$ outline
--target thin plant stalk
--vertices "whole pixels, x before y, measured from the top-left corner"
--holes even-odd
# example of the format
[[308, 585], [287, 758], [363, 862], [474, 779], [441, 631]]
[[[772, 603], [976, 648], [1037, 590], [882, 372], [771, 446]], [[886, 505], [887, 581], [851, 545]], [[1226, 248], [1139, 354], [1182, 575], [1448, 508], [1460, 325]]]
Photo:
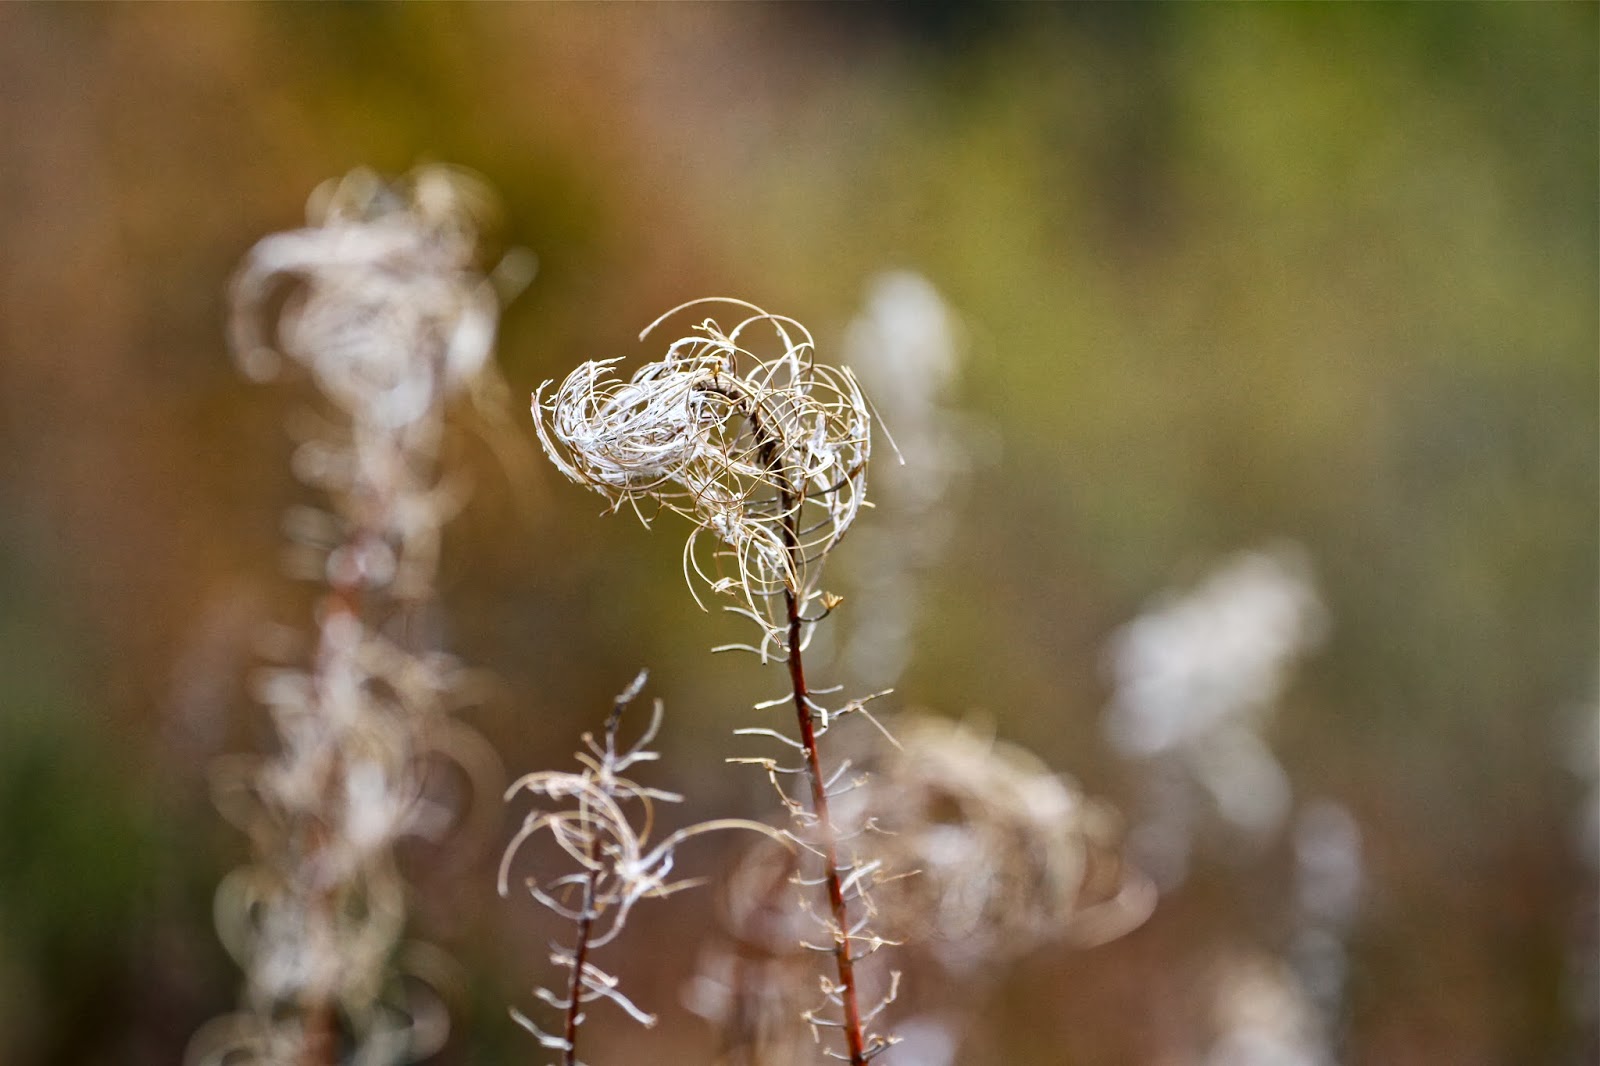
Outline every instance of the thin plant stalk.
[[597, 888], [600, 875], [600, 839], [597, 835], [591, 843], [588, 853], [592, 866], [585, 882], [582, 915], [579, 919], [574, 950], [574, 963], [568, 987], [568, 1000], [563, 1031], [566, 1046], [562, 1066], [578, 1066], [576, 1042], [582, 1015], [580, 996], [583, 990], [581, 978], [587, 959], [590, 937], [594, 922]]
[[[338, 1060], [338, 1011], [333, 998], [326, 989], [308, 992], [302, 1006], [304, 1014], [304, 1043], [301, 1055], [302, 1066], [335, 1066]], [[330, 567], [328, 596], [324, 600], [330, 623], [336, 626], [340, 615], [361, 625], [364, 599], [363, 577]], [[306, 826], [311, 863], [315, 864], [330, 845], [326, 828], [317, 822]], [[326, 767], [319, 786], [327, 807], [331, 807], [335, 785], [334, 767]], [[320, 666], [335, 654], [329, 639], [329, 626], [325, 624], [322, 629], [316, 660]], [[347, 546], [359, 551], [374, 534], [364, 525], [352, 531], [346, 539]], [[337, 905], [333, 888], [327, 887], [320, 890], [314, 903], [322, 912], [331, 913]]]
[[797, 599], [792, 591], [785, 591], [788, 616], [788, 663], [801, 742], [804, 749], [819, 839], [816, 843], [824, 857], [826, 886], [835, 927], [835, 952], [844, 1015], [844, 1033], [852, 1066], [863, 1066], [867, 1059], [854, 975], [854, 960], [850, 948], [848, 909], [839, 875], [835, 837], [820, 760], [800, 647], [802, 622]]
[[[562, 1066], [579, 1066], [576, 1047], [577, 1036], [582, 1017], [582, 978], [596, 916], [597, 897], [602, 871], [602, 837], [596, 833], [590, 840], [588, 850], [588, 873], [584, 881], [582, 910], [578, 921], [573, 952], [574, 960], [569, 984], [563, 1034], [566, 1045]], [[631, 689], [616, 698], [606, 724], [606, 751], [614, 750], [622, 714], [635, 693]]]
[[[829, 810], [826, 783], [821, 768], [819, 750], [803, 662], [803, 621], [800, 601], [792, 587], [785, 587], [787, 661], [800, 740], [804, 751], [818, 838], [814, 845], [822, 852], [826, 886], [835, 933], [835, 956], [844, 1015], [844, 1032], [851, 1066], [863, 1066], [868, 1060], [856, 989], [853, 958], [850, 948], [848, 907], [839, 874], [835, 833]], [[792, 495], [786, 487], [778, 493], [783, 513], [783, 547], [798, 568], [799, 552]], [[763, 446], [763, 452], [771, 452], [771, 444]], [[759, 432], [759, 421], [752, 419]]]
[[[641, 692], [648, 674], [644, 671], [615, 699], [602, 741], [585, 732], [578, 757], [582, 772], [541, 771], [523, 776], [507, 793], [508, 800], [525, 791], [556, 806], [535, 805], [503, 854], [497, 882], [501, 896], [509, 895], [511, 866], [526, 843], [543, 833], [580, 869], [572, 874], [524, 881], [529, 894], [543, 907], [577, 926], [571, 948], [552, 943], [551, 960], [566, 972], [563, 996], [546, 986], [535, 989], [535, 998], [561, 1012], [560, 1034], [549, 1032], [517, 1009], [511, 1012], [515, 1021], [535, 1036], [544, 1048], [560, 1052], [560, 1066], [578, 1066], [576, 1043], [589, 1004], [607, 999], [645, 1027], [654, 1026], [656, 1017], [641, 1010], [618, 988], [618, 979], [597, 968], [588, 958], [620, 935], [635, 904], [646, 898], [664, 898], [701, 883], [698, 878], [671, 880], [677, 845], [691, 838], [727, 828], [746, 828], [788, 842], [769, 826], [737, 819], [717, 819], [678, 830], [651, 844], [655, 802], [680, 802], [684, 797], [640, 784], [625, 776], [631, 766], [660, 757], [648, 748], [660, 725], [664, 705], [657, 699], [650, 723], [633, 746], [619, 750], [617, 737], [623, 711]], [[574, 888], [581, 893], [581, 906], [569, 907], [561, 898]], [[640, 809], [640, 815], [632, 816], [624, 808]]]

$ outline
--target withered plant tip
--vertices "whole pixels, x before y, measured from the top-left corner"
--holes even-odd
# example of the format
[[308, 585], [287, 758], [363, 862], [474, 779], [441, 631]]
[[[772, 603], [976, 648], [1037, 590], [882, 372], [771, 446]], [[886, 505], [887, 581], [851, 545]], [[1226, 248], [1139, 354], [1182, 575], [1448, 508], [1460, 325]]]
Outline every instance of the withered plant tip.
[[529, 774], [514, 782], [505, 795], [508, 802], [524, 791], [557, 807], [531, 811], [506, 849], [499, 868], [498, 887], [502, 897], [510, 894], [512, 861], [530, 840], [544, 832], [577, 868], [571, 872], [542, 882], [530, 875], [521, 882], [531, 897], [553, 913], [577, 926], [572, 946], [552, 945], [550, 961], [567, 975], [562, 989], [535, 988], [536, 997], [562, 1014], [561, 1033], [547, 1032], [519, 1010], [510, 1011], [514, 1019], [536, 1037], [542, 1046], [562, 1053], [561, 1066], [577, 1066], [577, 1038], [589, 1003], [608, 999], [641, 1024], [653, 1027], [657, 1017], [640, 1009], [619, 988], [619, 979], [597, 967], [588, 956], [620, 935], [637, 902], [647, 898], [662, 898], [702, 883], [703, 878], [671, 879], [677, 846], [691, 838], [722, 829], [745, 828], [778, 838], [778, 832], [760, 823], [738, 819], [717, 819], [682, 828], [651, 845], [655, 802], [679, 803], [683, 796], [637, 783], [625, 775], [636, 764], [658, 760], [660, 754], [647, 748], [659, 731], [664, 705], [655, 699], [648, 726], [632, 745], [619, 751], [618, 735], [624, 711], [642, 690], [648, 674], [644, 670], [614, 699], [601, 740], [586, 732], [576, 757], [583, 769], [578, 772], [543, 771]]

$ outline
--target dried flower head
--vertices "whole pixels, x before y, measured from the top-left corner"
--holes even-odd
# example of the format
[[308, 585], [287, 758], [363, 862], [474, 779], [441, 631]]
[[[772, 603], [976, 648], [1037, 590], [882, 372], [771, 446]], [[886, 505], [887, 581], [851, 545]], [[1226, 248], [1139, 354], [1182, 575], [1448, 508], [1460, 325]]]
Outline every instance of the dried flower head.
[[[534, 394], [533, 411], [540, 440], [553, 463], [570, 479], [608, 497], [614, 511], [626, 503], [647, 523], [660, 506], [680, 513], [696, 524], [685, 549], [685, 568], [717, 591], [736, 591], [771, 634], [782, 628], [772, 601], [787, 589], [806, 602], [817, 596], [815, 564], [841, 539], [864, 503], [871, 421], [865, 399], [851, 371], [817, 363], [813, 338], [801, 324], [735, 299], [696, 300], [667, 313], [640, 334], [642, 340], [678, 311], [709, 302], [728, 305], [748, 314], [727, 331], [709, 318], [669, 345], [663, 359], [647, 364], [626, 380], [615, 375], [616, 359], [586, 362], [546, 396], [548, 381]], [[765, 358], [751, 350], [757, 331], [771, 334], [781, 350]], [[710, 564], [696, 553], [698, 537], [708, 531], [719, 543]]]
[[[911, 973], [941, 972], [944, 980], [914, 981], [909, 998], [920, 1015], [896, 1019], [895, 1036], [869, 1043], [870, 1054], [896, 1044], [896, 1062], [952, 1063], [978, 987], [1018, 956], [1054, 941], [1085, 947], [1113, 939], [1138, 926], [1149, 915], [1156, 896], [1148, 880], [1120, 860], [1119, 818], [1106, 804], [1091, 799], [1025, 751], [957, 723], [929, 716], [901, 715], [889, 724], [895, 737], [869, 756], [871, 775], [858, 774], [835, 794], [834, 823], [838, 837], [852, 842], [846, 867], [859, 925], [849, 933], [855, 956], [865, 960], [878, 945], [896, 943], [914, 961]], [[795, 864], [809, 855], [804, 847], [792, 855], [758, 841], [727, 874], [721, 894], [725, 941], [708, 948], [685, 997], [692, 1008], [720, 1027], [726, 1066], [811, 1062], [805, 1028], [795, 1025], [794, 1001], [804, 995], [808, 967], [795, 945], [814, 941], [817, 915], [806, 890], [816, 884]], [[858, 974], [862, 996], [877, 997], [874, 1016], [896, 998], [896, 975]], [[814, 1027], [825, 1024], [817, 1010], [798, 1019]], [[883, 936], [866, 931], [869, 918]]]

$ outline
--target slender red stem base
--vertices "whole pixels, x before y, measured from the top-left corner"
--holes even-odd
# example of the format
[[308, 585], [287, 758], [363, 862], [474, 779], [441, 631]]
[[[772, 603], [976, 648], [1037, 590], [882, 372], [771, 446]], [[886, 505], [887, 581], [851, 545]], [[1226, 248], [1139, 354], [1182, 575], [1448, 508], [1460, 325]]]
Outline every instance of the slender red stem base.
[[821, 767], [814, 721], [805, 677], [801, 648], [802, 624], [799, 601], [793, 591], [786, 589], [788, 664], [800, 738], [805, 754], [819, 839], [815, 842], [823, 853], [827, 893], [834, 927], [836, 961], [839, 980], [839, 993], [844, 1013], [844, 1033], [852, 1066], [865, 1066], [868, 1060], [860, 1014], [849, 931], [849, 915], [839, 871], [834, 827], [829, 812], [827, 791]]
[[[588, 951], [594, 917], [594, 903], [600, 871], [592, 867], [585, 885], [583, 910], [578, 925], [563, 1035], [566, 1042], [563, 1060], [564, 1066], [577, 1066], [576, 1043], [582, 1011], [581, 994], [583, 990], [582, 976]], [[600, 841], [597, 833], [591, 842], [590, 851], [591, 862], [597, 862], [600, 854]]]

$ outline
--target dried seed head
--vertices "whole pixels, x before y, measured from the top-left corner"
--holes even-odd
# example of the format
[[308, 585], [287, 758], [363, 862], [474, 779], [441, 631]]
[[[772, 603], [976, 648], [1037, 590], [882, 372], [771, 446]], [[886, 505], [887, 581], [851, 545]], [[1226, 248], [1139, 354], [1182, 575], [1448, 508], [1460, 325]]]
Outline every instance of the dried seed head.
[[[666, 506], [696, 524], [685, 550], [685, 566], [716, 591], [739, 591], [750, 610], [772, 629], [778, 625], [768, 603], [787, 589], [807, 601], [816, 595], [817, 564], [847, 531], [864, 502], [871, 421], [866, 401], [851, 371], [816, 363], [813, 338], [799, 323], [735, 300], [715, 300], [682, 305], [644, 331], [645, 337], [678, 311], [710, 301], [729, 305], [747, 315], [728, 331], [709, 318], [669, 345], [663, 359], [647, 364], [626, 380], [615, 375], [616, 359], [583, 363], [552, 391], [547, 381], [534, 396], [533, 412], [540, 439], [552, 462], [570, 479], [606, 496], [616, 510], [626, 502], [647, 522], [657, 508]], [[770, 332], [780, 350], [764, 358], [750, 349], [758, 333]], [[709, 561], [696, 555], [697, 538], [707, 531], [719, 542]]]
[[[275, 376], [283, 355], [307, 368], [327, 397], [357, 420], [393, 430], [412, 424], [437, 406], [439, 399], [467, 385], [488, 363], [498, 312], [498, 295], [476, 266], [479, 227], [492, 217], [492, 194], [466, 171], [434, 165], [421, 168], [391, 185], [361, 169], [318, 190], [309, 207], [311, 227], [267, 237], [255, 246], [232, 283], [231, 345], [245, 372], [257, 380]], [[294, 283], [279, 315], [272, 314], [284, 282]]]
[[859, 823], [868, 818], [883, 832], [870, 836], [872, 853], [888, 868], [918, 874], [887, 881], [876, 889], [875, 900], [891, 933], [925, 945], [951, 973], [964, 974], [1001, 963], [1043, 943], [1065, 937], [1080, 943], [1110, 939], [1142, 923], [1154, 899], [1143, 879], [1122, 866], [1115, 847], [1119, 820], [1109, 807], [1088, 797], [1025, 751], [944, 719], [905, 715], [891, 725], [899, 747], [885, 749], [865, 787], [849, 796], [839, 815]]

